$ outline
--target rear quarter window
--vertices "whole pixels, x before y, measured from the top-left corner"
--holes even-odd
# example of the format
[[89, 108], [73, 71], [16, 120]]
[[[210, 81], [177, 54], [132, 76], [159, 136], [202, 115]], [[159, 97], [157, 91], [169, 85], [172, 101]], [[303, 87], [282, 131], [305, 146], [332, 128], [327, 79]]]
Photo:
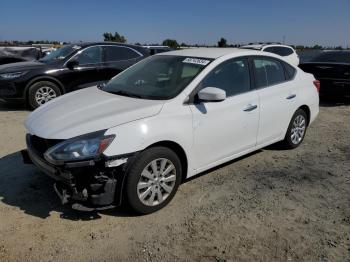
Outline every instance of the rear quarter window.
[[285, 80], [289, 80], [293, 79], [296, 73], [296, 69], [287, 63], [283, 63], [284, 66], [286, 71], [286, 76], [287, 74], [286, 78], [288, 78]]

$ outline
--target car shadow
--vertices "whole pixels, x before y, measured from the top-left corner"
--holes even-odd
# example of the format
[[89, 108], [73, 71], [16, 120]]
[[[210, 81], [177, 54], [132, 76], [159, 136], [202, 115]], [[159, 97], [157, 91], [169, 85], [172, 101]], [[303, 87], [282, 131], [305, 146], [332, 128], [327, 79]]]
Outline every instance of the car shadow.
[[[127, 207], [123, 206], [113, 209], [101, 211], [84, 212], [72, 209], [70, 205], [62, 205], [53, 188], [54, 180], [38, 171], [34, 165], [27, 165], [22, 163], [22, 158], [20, 152], [16, 152], [1, 158], [0, 159], [0, 202], [8, 206], [21, 209], [26, 214], [44, 219], [49, 217], [53, 211], [60, 214], [60, 218], [75, 221], [87, 221], [100, 219], [102, 214], [117, 217], [133, 217], [138, 216]], [[223, 164], [188, 179], [182, 183], [186, 183], [209, 173], [215, 170], [226, 166], [259, 153], [264, 150], [259, 150]]]
[[22, 104], [13, 103], [9, 103], [1, 102], [0, 100], [0, 112], [2, 111], [6, 112], [15, 111], [29, 111], [29, 109], [26, 105]]
[[75, 221], [82, 220], [82, 221], [95, 220], [101, 218], [101, 214], [113, 216], [128, 217], [136, 216], [132, 212], [125, 207], [102, 211], [85, 212], [74, 210], [69, 206], [63, 206], [53, 189], [54, 180], [53, 180], [40, 172], [32, 165], [26, 165], [22, 163], [22, 158], [20, 152], [17, 152], [0, 158], [0, 202], [8, 206], [14, 207], [24, 211], [27, 214], [44, 219], [50, 216], [51, 211], [59, 213], [61, 218]]

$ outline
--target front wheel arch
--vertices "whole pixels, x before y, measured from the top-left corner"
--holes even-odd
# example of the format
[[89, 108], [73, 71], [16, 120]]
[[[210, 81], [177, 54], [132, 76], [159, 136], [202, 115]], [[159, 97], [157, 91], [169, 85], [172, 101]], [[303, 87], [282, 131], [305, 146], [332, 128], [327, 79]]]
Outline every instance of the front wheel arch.
[[[177, 154], [174, 151], [167, 147], [161, 146], [154, 146], [146, 148], [145, 150], [139, 152], [126, 168], [125, 179], [123, 189], [123, 195], [127, 204], [138, 214], [147, 214], [152, 213], [166, 206], [172, 199], [175, 195], [178, 188], [181, 183], [182, 173], [182, 166], [181, 161]], [[165, 182], [159, 182], [159, 178], [158, 175], [150, 175], [153, 173], [148, 173], [151, 177], [147, 176], [143, 176], [152, 180], [153, 180], [152, 185], [145, 185], [149, 188], [144, 192], [146, 197], [151, 193], [155, 197], [155, 191], [164, 186], [158, 183], [174, 183], [170, 191], [166, 190], [169, 194], [162, 201], [153, 205], [146, 205], [140, 197], [138, 186], [143, 173], [143, 169], [150, 165], [154, 161], [162, 160], [159, 158], [164, 158], [170, 162], [175, 167], [175, 171], [180, 173], [180, 175], [175, 177], [175, 181], [173, 180]], [[164, 190], [160, 196], [164, 195], [165, 191]], [[157, 193], [158, 200], [159, 202], [159, 196]]]
[[146, 148], [144, 150], [148, 149], [152, 147], [157, 147], [159, 146], [168, 148], [174, 151], [180, 159], [182, 168], [182, 181], [180, 182], [184, 182], [185, 181], [187, 177], [188, 167], [188, 159], [184, 149], [178, 143], [171, 141], [160, 141], [150, 145]]
[[66, 90], [64, 86], [57, 78], [46, 76], [39, 76], [41, 77], [36, 77], [31, 80], [30, 81], [27, 85], [26, 84], [24, 95], [25, 93], [25, 99], [28, 104], [29, 100], [28, 102], [29, 96], [29, 88], [34, 84], [41, 81], [48, 81], [53, 83], [57, 85], [59, 88], [61, 92], [61, 96], [62, 95], [66, 93]]

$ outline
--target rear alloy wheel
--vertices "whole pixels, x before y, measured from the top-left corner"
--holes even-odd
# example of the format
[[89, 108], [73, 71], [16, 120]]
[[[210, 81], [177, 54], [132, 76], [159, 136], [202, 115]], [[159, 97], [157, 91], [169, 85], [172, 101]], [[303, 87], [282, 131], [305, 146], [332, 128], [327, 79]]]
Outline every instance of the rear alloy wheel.
[[302, 142], [305, 136], [307, 127], [307, 116], [304, 110], [300, 109], [298, 109], [293, 116], [289, 125], [285, 138], [283, 142], [286, 148], [291, 149], [298, 147]]
[[177, 155], [170, 149], [163, 147], [154, 147], [141, 152], [140, 154], [132, 164], [129, 171], [127, 171], [126, 190], [126, 195], [130, 205], [137, 213], [146, 214], [154, 212], [160, 209], [169, 203], [175, 194], [181, 181], [181, 164]]
[[304, 136], [306, 128], [306, 120], [304, 116], [303, 115], [299, 115], [294, 119], [293, 126], [291, 132], [291, 140], [293, 144], [297, 145], [300, 143]]
[[29, 96], [28, 98], [30, 106], [34, 109], [44, 104], [61, 95], [60, 89], [59, 89], [57, 85], [49, 81], [39, 81], [41, 82], [34, 83], [29, 89]]

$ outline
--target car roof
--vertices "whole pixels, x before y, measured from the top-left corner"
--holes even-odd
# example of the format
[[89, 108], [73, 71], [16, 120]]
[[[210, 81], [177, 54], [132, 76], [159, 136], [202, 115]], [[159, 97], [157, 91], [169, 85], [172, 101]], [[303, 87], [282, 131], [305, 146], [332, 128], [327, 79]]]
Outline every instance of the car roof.
[[134, 49], [140, 52], [144, 55], [148, 55], [148, 50], [142, 46], [129, 44], [124, 43], [114, 42], [104, 41], [106, 42], [90, 42], [74, 43], [68, 44], [66, 45], [70, 45], [75, 46], [73, 45], [79, 46], [82, 48], [98, 45], [112, 45], [129, 47]]
[[158, 55], [168, 55], [185, 56], [196, 57], [209, 58], [216, 59], [222, 56], [228, 55], [231, 54], [241, 54], [248, 53], [252, 55], [255, 54], [259, 54], [261, 53], [253, 50], [242, 49], [236, 48], [189, 48], [187, 49], [186, 49], [171, 51], [165, 53], [157, 54]]
[[265, 47], [270, 46], [276, 46], [283, 47], [292, 48], [291, 46], [279, 44], [277, 43], [266, 43], [264, 44], [252, 44], [246, 45], [239, 47], [244, 49], [246, 49], [244, 48], [251, 49], [260, 50]]
[[128, 44], [124, 43], [114, 42], [104, 41], [106, 42], [86, 42], [70, 43], [66, 45], [75, 45], [83, 47], [85, 47], [97, 45], [110, 45], [127, 46], [133, 46], [133, 47], [137, 45]]
[[148, 48], [165, 48], [169, 49], [171, 47], [167, 46], [163, 46], [157, 45], [159, 46], [155, 45], [145, 45], [141, 47]]

